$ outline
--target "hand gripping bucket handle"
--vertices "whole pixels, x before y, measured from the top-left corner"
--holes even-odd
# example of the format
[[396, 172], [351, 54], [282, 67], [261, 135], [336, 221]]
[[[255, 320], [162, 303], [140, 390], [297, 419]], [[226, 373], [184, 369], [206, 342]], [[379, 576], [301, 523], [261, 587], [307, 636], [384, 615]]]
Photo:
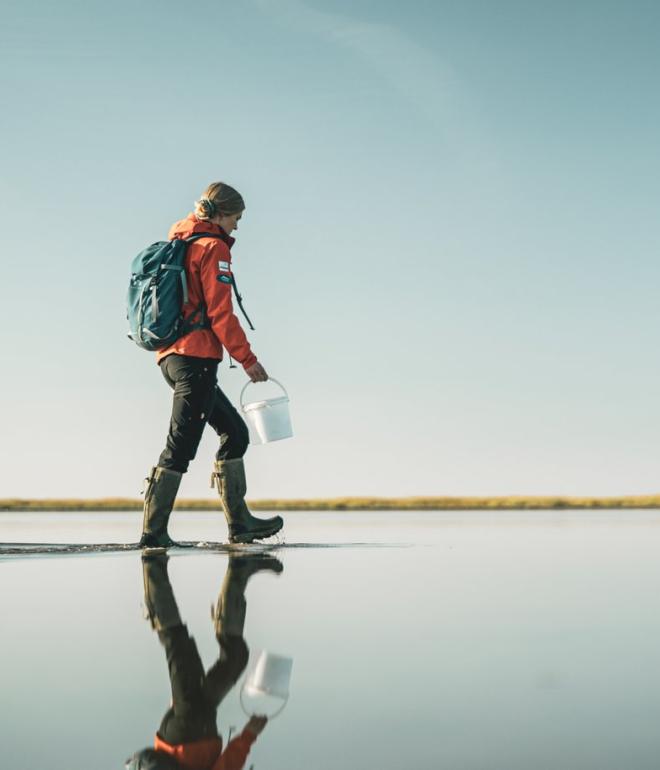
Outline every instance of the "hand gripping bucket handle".
[[[255, 384], [250, 379], [244, 386], [241, 391], [239, 399], [241, 408], [244, 412], [244, 406], [243, 397], [246, 390], [250, 385]], [[277, 380], [271, 377], [267, 380], [274, 383], [280, 387], [284, 392], [285, 395], [288, 399], [288, 393], [282, 384]]]

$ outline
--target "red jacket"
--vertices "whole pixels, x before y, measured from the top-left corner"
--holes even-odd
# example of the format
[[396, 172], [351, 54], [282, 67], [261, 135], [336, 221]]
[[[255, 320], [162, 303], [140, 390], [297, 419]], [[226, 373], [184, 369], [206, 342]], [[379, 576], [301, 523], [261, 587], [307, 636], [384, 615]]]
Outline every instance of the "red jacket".
[[218, 738], [210, 738], [183, 744], [169, 744], [157, 735], [154, 742], [154, 748], [175, 758], [182, 768], [186, 770], [241, 770], [244, 766], [251, 747], [257, 737], [249, 730], [245, 729], [228, 743], [226, 748], [222, 752], [222, 740]]
[[188, 356], [223, 360], [223, 346], [232, 357], [247, 369], [257, 361], [238, 319], [233, 311], [231, 277], [231, 247], [234, 242], [219, 226], [199, 219], [192, 212], [186, 218], [174, 224], [169, 233], [169, 239], [188, 237], [195, 233], [203, 232], [216, 233], [223, 238], [202, 238], [188, 245], [185, 261], [189, 300], [183, 309], [184, 317], [190, 316], [203, 301], [211, 328], [197, 329], [180, 338], [170, 346], [157, 352], [157, 363], [168, 354], [175, 353]]

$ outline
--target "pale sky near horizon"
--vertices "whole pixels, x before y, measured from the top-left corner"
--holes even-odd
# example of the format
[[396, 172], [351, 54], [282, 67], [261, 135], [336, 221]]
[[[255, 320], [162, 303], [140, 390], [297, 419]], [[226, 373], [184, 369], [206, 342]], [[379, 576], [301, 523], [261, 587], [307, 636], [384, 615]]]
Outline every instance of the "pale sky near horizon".
[[[656, 357], [659, 308], [660, 98], [660, 5], [654, 2], [430, 1], [260, 0], [232, 3], [10, 0], [0, 7], [2, 270], [0, 313], [3, 344], [0, 497], [138, 495], [142, 479], [161, 451], [169, 417], [170, 393], [151, 357], [126, 340], [124, 300], [131, 258], [186, 214], [207, 183], [221, 179], [239, 188], [248, 203], [233, 253], [237, 279], [257, 332], [248, 334], [263, 365], [290, 390], [295, 439], [249, 450], [250, 497], [502, 494], [640, 494], [660, 491], [660, 365]], [[212, 495], [207, 483], [216, 443], [209, 428], [180, 492], [189, 497]], [[222, 364], [219, 381], [235, 403], [245, 375]]]

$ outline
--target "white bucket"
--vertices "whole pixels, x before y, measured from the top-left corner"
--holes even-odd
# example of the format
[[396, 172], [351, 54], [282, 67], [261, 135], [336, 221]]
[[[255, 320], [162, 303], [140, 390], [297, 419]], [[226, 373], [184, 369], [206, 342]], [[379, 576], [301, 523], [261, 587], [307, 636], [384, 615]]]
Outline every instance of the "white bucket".
[[245, 683], [244, 688], [245, 693], [250, 696], [261, 695], [267, 695], [286, 700], [289, 696], [289, 689], [293, 659], [263, 650], [260, 655], [254, 668]]
[[292, 437], [293, 433], [289, 411], [289, 399], [285, 387], [275, 379], [269, 378], [285, 392], [284, 396], [243, 404], [243, 397], [246, 389], [252, 382], [248, 382], [243, 388], [240, 395], [240, 405], [253, 435], [263, 444]]
[[281, 712], [288, 702], [289, 694], [289, 688], [293, 659], [263, 650], [260, 655], [254, 667], [243, 684], [240, 693], [240, 702], [245, 713], [250, 716], [264, 716], [271, 720]]

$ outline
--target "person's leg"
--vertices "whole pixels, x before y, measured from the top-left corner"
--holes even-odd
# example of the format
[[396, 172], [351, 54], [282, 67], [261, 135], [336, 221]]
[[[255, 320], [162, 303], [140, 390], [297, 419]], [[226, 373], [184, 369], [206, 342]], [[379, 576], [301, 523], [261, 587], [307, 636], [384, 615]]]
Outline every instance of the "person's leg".
[[213, 484], [217, 488], [228, 525], [230, 542], [242, 542], [246, 543], [272, 536], [282, 528], [284, 522], [280, 516], [262, 519], [252, 516], [245, 502], [245, 497], [247, 490], [243, 457], [249, 444], [249, 434], [246, 424], [220, 388], [215, 386], [213, 406], [208, 421], [219, 436], [220, 442], [211, 479]]
[[169, 519], [180, 484], [182, 473], [157, 466], [152, 468], [150, 474], [146, 479], [144, 498], [142, 534], [138, 545], [143, 548], [161, 549], [176, 545], [168, 535], [167, 528]]
[[183, 625], [174, 595], [168, 573], [168, 556], [164, 554], [143, 554], [142, 558], [144, 603], [153, 629], [160, 632], [170, 628]]
[[161, 362], [161, 372], [174, 392], [170, 424], [165, 448], [147, 480], [145, 496], [142, 538], [139, 543], [143, 547], [168, 547], [175, 544], [167, 533], [167, 526], [182, 476], [187, 470], [190, 461], [194, 458], [210, 411], [213, 405], [217, 361], [171, 354]]
[[279, 574], [283, 571], [283, 565], [277, 558], [265, 554], [237, 556], [230, 555], [226, 573], [214, 613], [214, 622], [216, 637], [220, 646], [220, 657], [206, 675], [203, 689], [208, 705], [216, 707], [234, 685], [245, 669], [249, 658], [249, 652], [243, 636], [246, 614], [246, 606], [245, 591], [250, 577], [260, 571], [269, 571]]
[[173, 398], [171, 419], [165, 448], [159, 458], [158, 467], [182, 473], [186, 472], [189, 464], [195, 457], [205, 425], [208, 420], [215, 403], [217, 361], [173, 354], [165, 358], [161, 363], [161, 369], [166, 380], [173, 389]]
[[172, 696], [171, 705], [162, 718], [158, 732], [161, 738], [171, 744], [180, 744], [218, 736], [216, 721], [216, 709], [208, 704], [203, 687], [205, 679], [204, 668], [194, 640], [190, 635], [185, 624], [157, 632], [166, 653]]
[[181, 618], [168, 573], [168, 558], [166, 554], [150, 554], [142, 556], [144, 595], [144, 601], [152, 627], [157, 631], [160, 641], [165, 650], [172, 693], [172, 704], [163, 718], [158, 734], [169, 743], [180, 743], [217, 735], [215, 728], [215, 710], [209, 711], [203, 694], [204, 668], [195, 644]]
[[218, 435], [220, 444], [216, 454], [216, 460], [220, 461], [243, 458], [249, 445], [249, 433], [247, 425], [238, 412], [217, 384], [214, 389], [213, 404], [208, 419], [208, 423]]

